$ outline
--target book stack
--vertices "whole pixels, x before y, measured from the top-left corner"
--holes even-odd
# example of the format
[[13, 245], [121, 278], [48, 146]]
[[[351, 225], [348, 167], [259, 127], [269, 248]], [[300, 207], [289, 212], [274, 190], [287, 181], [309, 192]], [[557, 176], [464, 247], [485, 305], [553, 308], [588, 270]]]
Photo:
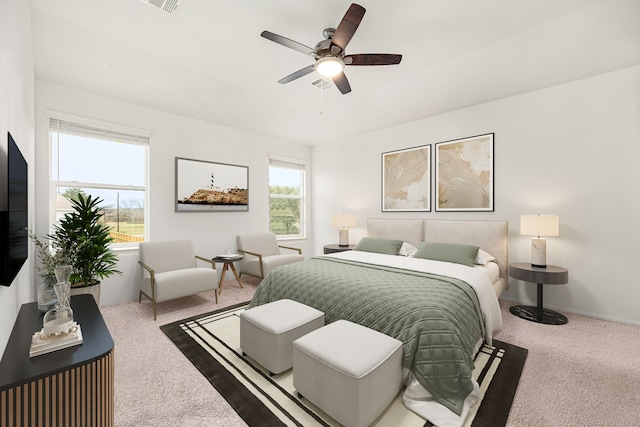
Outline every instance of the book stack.
[[45, 335], [43, 330], [38, 331], [33, 334], [31, 344], [29, 355], [30, 358], [62, 349], [82, 344], [83, 340], [82, 334], [80, 326], [74, 321], [70, 332], [53, 335]]
[[222, 254], [215, 257], [220, 258], [228, 259], [232, 258], [240, 257], [243, 255], [237, 254]]

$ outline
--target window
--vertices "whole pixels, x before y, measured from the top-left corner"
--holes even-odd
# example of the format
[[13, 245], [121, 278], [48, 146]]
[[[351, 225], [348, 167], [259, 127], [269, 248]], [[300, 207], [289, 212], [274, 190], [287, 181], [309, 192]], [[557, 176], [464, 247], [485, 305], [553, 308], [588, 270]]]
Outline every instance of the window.
[[115, 244], [126, 246], [136, 242], [144, 241], [145, 231], [145, 219], [147, 167], [149, 136], [146, 132], [113, 125], [107, 125], [83, 118], [73, 118], [65, 120], [54, 117], [48, 112], [50, 118], [49, 133], [51, 145], [52, 173], [51, 179], [53, 195], [51, 205], [53, 217], [57, 221], [72, 208], [68, 198], [74, 199], [80, 193], [102, 199], [101, 207], [106, 211], [103, 219], [111, 229], [111, 234]]
[[306, 234], [305, 207], [306, 203], [305, 184], [306, 164], [301, 160], [269, 157], [269, 200], [270, 230], [280, 238], [304, 238]]

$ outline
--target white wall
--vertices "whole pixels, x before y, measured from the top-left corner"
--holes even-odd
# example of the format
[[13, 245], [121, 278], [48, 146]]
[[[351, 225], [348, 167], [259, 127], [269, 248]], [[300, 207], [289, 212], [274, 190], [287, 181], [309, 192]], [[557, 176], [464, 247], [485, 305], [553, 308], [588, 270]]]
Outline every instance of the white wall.
[[[22, 0], [0, 0], [0, 210], [7, 210], [7, 172], [6, 168], [7, 154], [7, 132], [11, 133], [29, 165], [29, 223], [33, 225], [34, 199], [33, 195], [34, 181], [34, 73], [31, 37], [30, 3]], [[31, 256], [17, 276], [10, 287], [0, 286], [0, 355], [3, 354], [21, 304], [35, 300], [30, 273], [33, 264]]]
[[[323, 244], [337, 242], [337, 231], [330, 226], [331, 213], [352, 212], [358, 215], [358, 229], [351, 229], [351, 243], [356, 243], [365, 233], [366, 217], [497, 219], [510, 221], [510, 262], [530, 260], [530, 239], [519, 235], [519, 215], [534, 213], [558, 214], [560, 218], [560, 237], [547, 238], [548, 263], [568, 268], [571, 282], [563, 286], [544, 286], [545, 307], [640, 325], [640, 292], [636, 266], [640, 236], [640, 198], [637, 193], [640, 179], [640, 68], [636, 66], [607, 74], [449, 113], [378, 132], [313, 148], [313, 178], [314, 250], [320, 254]], [[490, 132], [495, 132], [495, 213], [382, 213], [380, 208], [381, 152], [445, 141]], [[511, 279], [511, 289], [502, 295], [504, 299], [536, 305], [536, 286]]]
[[[311, 165], [311, 149], [307, 146], [269, 138], [157, 110], [43, 81], [36, 80], [36, 158], [38, 169], [36, 180], [36, 192], [38, 211], [36, 220], [38, 235], [48, 233], [49, 220], [46, 203], [50, 172], [49, 161], [48, 124], [44, 111], [49, 109], [119, 124], [151, 130], [150, 153], [149, 219], [150, 240], [165, 240], [179, 238], [193, 239], [197, 254], [210, 257], [236, 247], [235, 235], [268, 231], [268, 153], [306, 160]], [[249, 212], [175, 213], [175, 157], [180, 157], [249, 166]], [[100, 306], [137, 300], [141, 274], [137, 251], [118, 252], [119, 259], [118, 268], [125, 274], [113, 276], [102, 282]], [[311, 237], [306, 240], [292, 241], [286, 244], [302, 248], [304, 256], [311, 253]]]

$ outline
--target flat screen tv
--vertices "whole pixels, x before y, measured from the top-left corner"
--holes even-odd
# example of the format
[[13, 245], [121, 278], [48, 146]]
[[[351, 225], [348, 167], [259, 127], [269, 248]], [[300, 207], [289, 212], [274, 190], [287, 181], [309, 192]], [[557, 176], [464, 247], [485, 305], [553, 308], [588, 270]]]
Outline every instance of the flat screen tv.
[[28, 165], [12, 136], [8, 132], [7, 165], [7, 189], [6, 193], [8, 210], [2, 212], [0, 228], [2, 235], [2, 253], [0, 261], [0, 285], [10, 286], [25, 262], [28, 256]]

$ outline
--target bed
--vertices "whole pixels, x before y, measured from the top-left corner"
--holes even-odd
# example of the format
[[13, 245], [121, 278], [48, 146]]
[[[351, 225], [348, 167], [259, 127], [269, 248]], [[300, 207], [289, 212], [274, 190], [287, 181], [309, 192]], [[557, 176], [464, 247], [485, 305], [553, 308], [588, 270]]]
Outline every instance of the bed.
[[[327, 323], [342, 319], [353, 321], [399, 339], [403, 342], [403, 363], [406, 387], [402, 402], [410, 409], [437, 425], [462, 425], [469, 408], [478, 398], [478, 385], [472, 377], [473, 358], [484, 341], [491, 343], [492, 334], [501, 328], [502, 320], [497, 299], [507, 285], [508, 225], [506, 221], [406, 219], [370, 218], [367, 222], [367, 237], [359, 245], [361, 250], [348, 251], [321, 256], [278, 268], [265, 277], [254, 294], [250, 307], [285, 298], [292, 299], [324, 311]], [[422, 242], [438, 242], [430, 247], [440, 248], [439, 244], [471, 245], [482, 249], [472, 263], [446, 262], [429, 257], [423, 258]], [[388, 243], [401, 253], [384, 254], [377, 248]]]

